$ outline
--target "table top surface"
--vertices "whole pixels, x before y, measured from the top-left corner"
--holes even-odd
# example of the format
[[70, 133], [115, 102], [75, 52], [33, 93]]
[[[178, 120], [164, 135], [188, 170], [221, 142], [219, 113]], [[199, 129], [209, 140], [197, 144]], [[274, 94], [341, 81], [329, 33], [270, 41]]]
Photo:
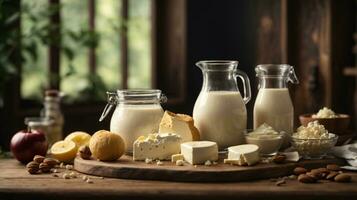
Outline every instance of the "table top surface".
[[340, 183], [325, 181], [312, 184], [305, 184], [301, 183], [296, 180], [287, 180], [285, 185], [278, 186], [271, 180], [262, 180], [246, 182], [226, 183], [189, 183], [175, 182], [117, 179], [89, 176], [94, 183], [87, 183], [82, 180], [82, 174], [78, 173], [79, 178], [67, 179], [63, 179], [62, 176], [65, 170], [61, 168], [60, 173], [55, 173], [60, 177], [54, 177], [53, 174], [41, 174], [31, 175], [26, 171], [25, 166], [12, 159], [0, 159], [0, 199], [52, 199], [84, 199], [88, 200], [93, 199], [167, 199], [171, 198], [190, 199], [198, 199], [196, 198], [209, 199], [238, 198], [263, 199], [311, 199], [356, 199], [357, 195], [357, 173], [348, 172], [352, 177], [352, 183]]

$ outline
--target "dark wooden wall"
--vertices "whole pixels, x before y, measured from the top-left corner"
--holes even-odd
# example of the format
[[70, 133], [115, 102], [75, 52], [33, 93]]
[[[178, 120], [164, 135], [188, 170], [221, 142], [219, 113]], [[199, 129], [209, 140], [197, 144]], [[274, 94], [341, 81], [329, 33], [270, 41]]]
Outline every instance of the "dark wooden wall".
[[[257, 61], [264, 63], [289, 63], [295, 67], [300, 83], [298, 86], [291, 86], [292, 97], [294, 102], [296, 119], [299, 114], [315, 112], [323, 106], [327, 106], [340, 113], [346, 113], [354, 115], [353, 110], [355, 106], [353, 102], [354, 80], [343, 75], [343, 69], [354, 64], [354, 58], [351, 51], [353, 44], [353, 39], [352, 35], [355, 30], [355, 2], [351, 0], [340, 1], [328, 0], [271, 0], [267, 1], [258, 1], [259, 16], [258, 53]], [[269, 52], [264, 50], [273, 47]]]
[[353, 92], [355, 88], [353, 78], [344, 76], [343, 69], [354, 64], [353, 55], [351, 50], [354, 43], [352, 36], [355, 29], [355, 1], [351, 0], [338, 1], [334, 0], [232, 0], [216, 1], [212, 0], [204, 1], [188, 1], [187, 47], [188, 79], [188, 105], [191, 109], [200, 89], [202, 80], [200, 70], [193, 65], [196, 61], [204, 59], [236, 59], [240, 61], [240, 69], [244, 70], [249, 76], [252, 84], [253, 97], [247, 106], [249, 123], [247, 127], [251, 127], [252, 112], [257, 90], [257, 84], [254, 71], [254, 67], [258, 64], [269, 63], [287, 63], [294, 66], [300, 81], [300, 85], [290, 85], [290, 90], [295, 108], [295, 126], [299, 125], [297, 117], [301, 114], [315, 112], [323, 106], [327, 106], [340, 113], [354, 114]]
[[[256, 54], [256, 24], [255, 20], [256, 16], [254, 12], [254, 5], [253, 1], [243, 0], [226, 0], [222, 1], [210, 0], [198, 0], [193, 1], [187, 1], [187, 74], [188, 85], [187, 89], [188, 93], [187, 106], [186, 112], [192, 113], [193, 106], [202, 86], [202, 75], [201, 70], [195, 66], [196, 61], [211, 59], [219, 59], [238, 60], [239, 64], [238, 68], [246, 72], [251, 80], [253, 95], [255, 97], [256, 92], [255, 75], [254, 71]], [[255, 98], [253, 98], [247, 105], [248, 111], [248, 119], [252, 119], [252, 112]]]

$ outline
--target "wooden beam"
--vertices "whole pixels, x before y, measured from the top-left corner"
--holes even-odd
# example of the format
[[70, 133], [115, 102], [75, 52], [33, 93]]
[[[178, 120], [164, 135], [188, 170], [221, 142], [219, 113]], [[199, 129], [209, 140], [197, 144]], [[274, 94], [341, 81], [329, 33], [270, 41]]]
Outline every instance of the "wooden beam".
[[[355, 61], [356, 57], [351, 50], [353, 49], [354, 41], [354, 34], [357, 28], [356, 19], [356, 8], [357, 2], [352, 0], [340, 1], [336, 1], [330, 0], [331, 6], [330, 13], [331, 11], [331, 36], [330, 34], [331, 46], [330, 54], [331, 60], [331, 104], [336, 111], [346, 113], [352, 115], [352, 120], [355, 130], [357, 127], [357, 114], [352, 111], [357, 108], [356, 101], [357, 103], [356, 80], [352, 77], [346, 77], [344, 73], [345, 69], [349, 66], [354, 66], [356, 65]], [[356, 94], [354, 102], [354, 93]]]
[[186, 0], [174, 1], [158, 0], [154, 0], [153, 11], [152, 15], [154, 20], [153, 25], [154, 25], [153, 38], [153, 50], [154, 48], [153, 57], [153, 74], [156, 74], [152, 84], [161, 89], [168, 96], [169, 104], [177, 104], [184, 103], [186, 96], [186, 76], [187, 78], [186, 70], [187, 66], [186, 55]]
[[257, 64], [277, 64], [282, 63], [287, 61], [287, 53], [285, 49], [287, 45], [286, 38], [287, 34], [286, 30], [286, 16], [285, 16], [287, 12], [281, 0], [268, 0], [264, 1], [257, 1], [257, 23], [257, 37], [258, 42], [257, 47]]
[[49, 6], [54, 7], [58, 7], [58, 10], [51, 15], [50, 17], [50, 21], [51, 23], [54, 27], [54, 29], [51, 29], [49, 34], [51, 38], [53, 38], [51, 43], [49, 46], [49, 75], [50, 79], [49, 88], [54, 89], [60, 89], [60, 42], [61, 38], [60, 29], [60, 9], [59, 11], [60, 0], [49, 0]]
[[281, 54], [281, 59], [282, 63], [287, 64], [288, 64], [288, 5], [287, 0], [281, 0], [281, 4], [280, 9], [281, 20], [280, 24], [281, 28], [280, 32], [281, 38], [280, 44], [281, 44], [280, 48]]
[[157, 72], [156, 74], [157, 68], [157, 48], [156, 41], [157, 29], [157, 25], [156, 21], [158, 20], [156, 15], [157, 11], [156, 0], [150, 0], [150, 14], [151, 34], [151, 87], [153, 88], [157, 88]]
[[122, 83], [121, 81], [121, 86], [124, 90], [128, 88], [128, 78], [129, 74], [128, 69], [128, 21], [129, 17], [128, 0], [121, 0], [122, 5], [121, 6], [120, 16], [121, 22], [120, 42], [121, 47], [120, 49], [120, 53], [121, 77]]
[[[89, 23], [89, 28], [91, 31], [95, 31], [95, 20], [96, 12], [95, 10], [96, 0], [88, 0], [88, 5]], [[95, 48], [90, 48], [89, 51], [89, 69], [90, 73], [95, 74], [96, 72], [96, 53]]]

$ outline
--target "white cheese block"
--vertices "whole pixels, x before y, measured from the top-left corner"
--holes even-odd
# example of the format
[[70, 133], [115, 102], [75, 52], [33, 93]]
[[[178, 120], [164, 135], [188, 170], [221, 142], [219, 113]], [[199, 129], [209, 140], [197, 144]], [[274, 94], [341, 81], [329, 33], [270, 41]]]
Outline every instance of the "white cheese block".
[[180, 153], [181, 136], [173, 133], [166, 133], [164, 134], [150, 134], [147, 136], [141, 136], [134, 142], [133, 147], [133, 160], [143, 160], [147, 159], [160, 160], [171, 160], [171, 155]]
[[216, 161], [218, 158], [218, 148], [217, 143], [209, 141], [193, 141], [191, 142], [182, 143], [181, 146], [181, 154], [183, 154], [185, 160], [191, 164], [194, 165], [199, 164], [203, 164], [208, 160], [212, 161]]
[[228, 160], [238, 160], [239, 165], [253, 165], [259, 162], [260, 161], [259, 152], [259, 148], [257, 145], [251, 144], [243, 144], [245, 145], [241, 145], [233, 146], [228, 148]]
[[198, 129], [194, 126], [194, 122], [192, 117], [188, 115], [181, 114], [177, 114], [167, 111], [165, 111], [165, 112], [159, 126], [159, 133], [175, 133], [181, 136], [183, 142], [199, 140], [200, 137]]

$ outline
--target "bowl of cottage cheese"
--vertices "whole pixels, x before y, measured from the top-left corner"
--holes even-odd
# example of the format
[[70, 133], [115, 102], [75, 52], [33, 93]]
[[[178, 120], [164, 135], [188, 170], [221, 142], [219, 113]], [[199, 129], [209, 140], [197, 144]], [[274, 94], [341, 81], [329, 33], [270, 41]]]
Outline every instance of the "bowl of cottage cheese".
[[253, 130], [247, 130], [245, 134], [246, 143], [249, 144], [254, 144], [258, 146], [259, 148], [259, 153], [264, 156], [271, 156], [276, 154], [280, 148], [283, 142], [284, 133], [279, 132], [275, 130], [269, 125], [265, 123]]
[[310, 122], [315, 121], [317, 121], [322, 125], [331, 133], [331, 132], [337, 135], [343, 135], [348, 134], [348, 129], [350, 121], [350, 116], [346, 114], [339, 114], [334, 112], [333, 110], [326, 107], [321, 108], [317, 113], [300, 115], [299, 118], [300, 122], [302, 126], [307, 126]]
[[307, 126], [300, 126], [297, 130], [292, 136], [292, 145], [299, 153], [303, 158], [308, 159], [320, 159], [327, 155], [333, 146], [334, 147], [337, 142], [338, 138], [336, 134], [331, 133], [321, 124], [317, 121], [312, 121], [307, 124]]

